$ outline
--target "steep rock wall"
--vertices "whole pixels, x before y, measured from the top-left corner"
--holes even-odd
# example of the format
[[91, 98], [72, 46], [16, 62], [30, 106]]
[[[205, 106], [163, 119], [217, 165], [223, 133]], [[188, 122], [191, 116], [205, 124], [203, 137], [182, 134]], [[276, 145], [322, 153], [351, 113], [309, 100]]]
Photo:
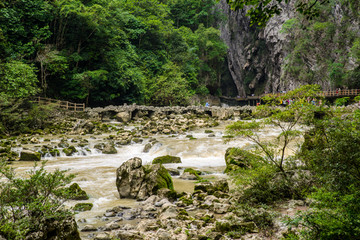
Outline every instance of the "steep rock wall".
[[[228, 67], [237, 89], [238, 95], [242, 97], [253, 94], [258, 95], [265, 93], [274, 93], [286, 90], [291, 90], [303, 84], [320, 84], [324, 90], [332, 90], [336, 88], [358, 88], [360, 84], [357, 79], [360, 74], [360, 57], [354, 51], [356, 43], [360, 38], [359, 14], [357, 14], [359, 7], [346, 2], [326, 5], [328, 11], [323, 9], [320, 18], [314, 22], [307, 21], [303, 18], [295, 16], [294, 3], [282, 5], [282, 13], [270, 19], [266, 27], [262, 29], [251, 27], [249, 18], [245, 15], [247, 10], [232, 11], [225, 0], [221, 0], [218, 6], [223, 12], [226, 17], [220, 28], [222, 38], [228, 46]], [[289, 19], [297, 19], [298, 23], [288, 34], [282, 31], [282, 26]]]
[[[246, 15], [246, 10], [232, 11], [225, 0], [221, 0], [219, 6], [227, 18], [221, 25], [220, 29], [222, 38], [228, 46], [228, 67], [238, 91], [238, 95], [242, 97], [252, 94], [259, 94], [273, 92], [288, 89], [288, 86], [281, 84], [280, 79], [282, 72], [281, 66], [284, 60], [286, 54], [284, 46], [288, 43], [287, 36], [280, 31], [283, 23], [292, 17], [293, 12], [289, 6], [284, 6], [284, 10], [281, 15], [272, 18], [268, 24], [264, 29], [259, 29], [250, 26], [250, 21]], [[296, 85], [293, 83], [286, 83], [289, 85]]]

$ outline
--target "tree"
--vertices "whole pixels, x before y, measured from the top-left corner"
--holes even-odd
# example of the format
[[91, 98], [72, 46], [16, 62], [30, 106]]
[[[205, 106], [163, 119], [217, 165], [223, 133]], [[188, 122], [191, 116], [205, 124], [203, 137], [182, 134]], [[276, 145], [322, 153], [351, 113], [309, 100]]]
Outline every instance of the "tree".
[[3, 7], [0, 8], [0, 24], [1, 34], [5, 40], [5, 41], [0, 44], [0, 49], [1, 59], [19, 59], [26, 58], [34, 59], [37, 50], [42, 46], [43, 42], [51, 37], [51, 32], [49, 28], [49, 22], [52, 18], [51, 11], [50, 13], [51, 6], [48, 1], [40, 0], [35, 0], [31, 1], [25, 0], [19, 0], [15, 1], [3, 1]]
[[206, 29], [203, 24], [200, 24], [198, 28], [195, 32], [195, 42], [197, 49], [196, 49], [200, 60], [200, 64], [199, 79], [200, 84], [205, 86], [209, 89], [211, 94], [216, 94], [216, 90], [220, 89], [221, 83], [221, 76], [223, 72], [223, 66], [225, 58], [227, 51], [227, 47], [220, 37], [220, 32], [216, 29], [211, 27]]
[[[316, 98], [318, 100], [322, 99], [319, 93], [320, 89], [319, 85], [306, 85], [280, 96], [269, 95], [263, 98], [265, 104], [257, 108], [256, 113], [259, 116], [266, 117], [262, 121], [252, 120], [251, 122], [239, 121], [227, 126], [227, 133], [232, 136], [241, 137], [247, 139], [256, 146], [250, 151], [250, 159], [252, 167], [246, 168], [235, 174], [235, 179], [239, 179], [238, 175], [241, 174], [242, 184], [246, 184], [252, 187], [245, 189], [245, 195], [249, 194], [258, 201], [265, 202], [276, 200], [283, 197], [290, 198], [294, 197], [296, 198], [303, 197], [305, 189], [309, 187], [302, 184], [294, 184], [293, 178], [296, 167], [293, 156], [287, 154], [292, 142], [301, 136], [301, 132], [299, 128], [304, 124], [311, 125], [315, 123], [315, 116], [314, 112], [320, 111], [322, 107], [313, 105], [311, 101]], [[267, 125], [280, 133], [273, 139], [267, 140], [262, 137], [261, 130]], [[281, 104], [286, 104], [282, 107], [277, 106]]]
[[107, 79], [107, 74], [108, 72], [104, 70], [96, 70], [92, 71], [87, 71], [82, 73], [76, 74], [74, 74], [74, 78], [73, 81], [68, 82], [70, 86], [69, 87], [66, 92], [62, 93], [66, 96], [67, 94], [69, 98], [71, 98], [83, 100], [85, 99], [85, 104], [88, 105], [89, 103], [89, 98], [92, 90], [94, 89], [98, 82], [106, 81]]
[[216, 25], [222, 17], [220, 12], [215, 6], [217, 1], [213, 0], [204, 0], [200, 1], [196, 0], [178, 0], [169, 2], [170, 11], [170, 15], [173, 20], [176, 27], [178, 28], [182, 26], [187, 27], [194, 31], [197, 29], [200, 24], [203, 24], [206, 28], [211, 27], [216, 27]]
[[179, 67], [172, 63], [168, 63], [163, 67], [163, 71], [161, 75], [155, 78], [151, 81], [147, 87], [148, 94], [147, 92], [148, 99], [146, 99], [148, 103], [156, 105], [186, 105], [190, 96], [186, 79], [182, 78], [179, 69]]
[[59, 51], [52, 49], [53, 47], [49, 45], [45, 45], [44, 48], [37, 51], [37, 55], [35, 59], [36, 62], [40, 63], [40, 82], [44, 95], [46, 95], [48, 86], [47, 79], [48, 75], [60, 74], [64, 74], [68, 67], [67, 59], [59, 54]]
[[[306, 85], [281, 96], [273, 96], [269, 95], [264, 97], [265, 105], [261, 106], [257, 109], [258, 114], [271, 114], [263, 122], [255, 121], [247, 122], [239, 121], [231, 125], [227, 126], [228, 133], [237, 136], [244, 137], [257, 145], [257, 150], [265, 157], [264, 160], [272, 164], [287, 178], [287, 174], [285, 170], [286, 158], [286, 153], [289, 144], [302, 133], [296, 128], [301, 124], [309, 123], [313, 117], [313, 111], [318, 108], [312, 104], [309, 100], [315, 98], [322, 98], [320, 95], [320, 87], [316, 85]], [[275, 127], [280, 130], [280, 134], [277, 136], [276, 140], [264, 141], [258, 131], [265, 126], [263, 124]], [[268, 112], [274, 105], [285, 102], [286, 106], [282, 109], [273, 109], [270, 113]], [[289, 99], [291, 103], [288, 102]]]
[[34, 95], [38, 92], [37, 83], [37, 78], [35, 72], [35, 68], [32, 66], [22, 62], [18, 61], [11, 61], [0, 65], [0, 98], [9, 99], [13, 98], [17, 99], [22, 98], [26, 98]]
[[[264, 27], [271, 17], [278, 15], [282, 12], [282, 8], [283, 4], [290, 4], [290, 0], [278, 0], [274, 1], [268, 0], [226, 0], [233, 10], [243, 9], [246, 7], [250, 7], [247, 11], [247, 15], [251, 17], [251, 25], [255, 24], [260, 27]], [[330, 0], [311, 0], [309, 1], [305, 0], [301, 0], [296, 3], [295, 10], [307, 16], [310, 19], [314, 17], [319, 15], [318, 6], [326, 3]]]

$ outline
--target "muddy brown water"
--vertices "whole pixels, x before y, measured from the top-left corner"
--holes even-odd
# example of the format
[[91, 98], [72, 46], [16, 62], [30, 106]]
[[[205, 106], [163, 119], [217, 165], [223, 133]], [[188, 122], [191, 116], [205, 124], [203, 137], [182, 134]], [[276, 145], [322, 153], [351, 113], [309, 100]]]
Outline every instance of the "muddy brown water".
[[[225, 166], [225, 162], [224, 157], [226, 149], [230, 147], [247, 147], [252, 146], [250, 142], [244, 139], [237, 139], [226, 144], [223, 139], [225, 126], [232, 122], [227, 121], [212, 129], [215, 137], [209, 137], [209, 134], [204, 133], [204, 129], [199, 129], [183, 135], [170, 136], [164, 135], [154, 135], [158, 142], [148, 153], [141, 152], [148, 141], [146, 138], [143, 143], [127, 145], [117, 149], [119, 153], [111, 155], [105, 155], [98, 152], [93, 149], [90, 151], [84, 151], [80, 156], [65, 157], [63, 154], [58, 157], [47, 157], [46, 169], [50, 171], [57, 169], [63, 170], [67, 169], [71, 173], [76, 174], [74, 181], [78, 183], [82, 189], [86, 191], [91, 199], [84, 201], [72, 201], [66, 204], [70, 207], [79, 202], [90, 202], [94, 205], [91, 211], [81, 212], [76, 215], [76, 219], [86, 219], [86, 224], [78, 220], [79, 229], [83, 228], [87, 224], [98, 226], [104, 224], [98, 216], [103, 216], [105, 211], [119, 205], [132, 207], [138, 203], [134, 200], [130, 199], [120, 199], [115, 185], [116, 169], [124, 162], [133, 157], [139, 157], [143, 160], [143, 164], [150, 164], [155, 157], [166, 155], [172, 155], [181, 157], [182, 163], [178, 164], [166, 164], [166, 168], [176, 168], [183, 169], [188, 166], [208, 173], [204, 177], [210, 179], [215, 179], [228, 178], [223, 173]], [[195, 182], [181, 179], [177, 177], [173, 177], [175, 190], [179, 192], [192, 192], [194, 187]], [[13, 165], [19, 174], [23, 174], [34, 166], [32, 162], [14, 162]], [[272, 140], [280, 131], [270, 127], [263, 130], [261, 134], [262, 138]], [[90, 148], [97, 142], [101, 142], [107, 135], [95, 136], [95, 139], [85, 136], [89, 141]], [[196, 139], [191, 140], [185, 135], [190, 134]], [[60, 142], [60, 139], [52, 138], [52, 142]], [[67, 136], [70, 140], [79, 136]], [[30, 144], [25, 147], [31, 148], [35, 146]], [[41, 142], [37, 145], [46, 144], [46, 142]], [[40, 138], [40, 142], [47, 136]], [[288, 154], [291, 154], [293, 150], [289, 150]], [[294, 144], [294, 150], [296, 147], [296, 140]]]

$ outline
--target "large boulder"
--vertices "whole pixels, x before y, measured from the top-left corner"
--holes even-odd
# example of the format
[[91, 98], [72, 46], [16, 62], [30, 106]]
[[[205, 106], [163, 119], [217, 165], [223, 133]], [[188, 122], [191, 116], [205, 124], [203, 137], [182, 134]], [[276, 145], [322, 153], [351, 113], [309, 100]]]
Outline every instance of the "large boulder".
[[69, 217], [66, 219], [62, 220], [48, 219], [46, 223], [41, 225], [41, 230], [37, 232], [33, 232], [26, 236], [24, 240], [50, 240], [48, 239], [55, 240], [81, 240], [78, 230], [76, 222], [74, 218], [73, 217]]
[[125, 162], [117, 169], [116, 184], [120, 197], [121, 198], [136, 198], [140, 189], [140, 188], [143, 183], [145, 176], [145, 172], [143, 167], [142, 166], [142, 160], [139, 158], [135, 157]]
[[109, 144], [105, 145], [102, 151], [103, 154], [117, 154], [117, 151], [114, 145], [112, 144]]
[[140, 189], [139, 193], [137, 197], [139, 199], [144, 199], [152, 195], [157, 194], [158, 190], [163, 189], [161, 188], [166, 188], [171, 190], [174, 191], [174, 189], [172, 179], [170, 175], [166, 169], [160, 164], [156, 164], [154, 165], [150, 165], [144, 166], [146, 174], [144, 183]]
[[115, 115], [116, 120], [120, 122], [124, 122], [126, 123], [130, 121], [132, 117], [131, 115], [132, 115], [130, 111], [123, 111], [125, 112], [120, 112]]
[[252, 163], [254, 160], [261, 161], [263, 157], [254, 154], [248, 151], [240, 149], [241, 148], [228, 148], [226, 151], [225, 156], [226, 168], [224, 172], [226, 173], [230, 172], [239, 168], [251, 168]]
[[20, 157], [20, 161], [40, 161], [41, 155], [41, 153], [28, 150], [23, 150], [22, 152], [21, 150]]
[[152, 195], [157, 194], [157, 191], [162, 188], [167, 188], [171, 190], [174, 190], [172, 181], [171, 177], [166, 169], [160, 164], [142, 166], [142, 159], [135, 157], [125, 162], [117, 169], [116, 184], [120, 197], [121, 198], [133, 198], [142, 200]]

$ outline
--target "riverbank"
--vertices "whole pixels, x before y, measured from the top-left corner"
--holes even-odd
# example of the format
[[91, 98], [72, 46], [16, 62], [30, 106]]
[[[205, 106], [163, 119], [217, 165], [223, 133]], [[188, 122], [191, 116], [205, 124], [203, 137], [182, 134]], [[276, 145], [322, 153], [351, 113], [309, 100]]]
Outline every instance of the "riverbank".
[[[233, 238], [240, 235], [228, 235], [232, 228], [236, 228], [249, 239], [279, 236], [286, 230], [280, 219], [293, 215], [296, 210], [307, 209], [308, 203], [302, 200], [286, 201], [266, 209], [252, 207], [244, 216], [239, 213], [237, 194], [226, 191], [217, 195], [206, 192], [199, 194], [194, 188], [198, 181], [184, 178], [184, 169], [190, 167], [203, 173], [202, 178], [210, 182], [229, 178], [223, 173], [225, 166], [225, 151], [230, 147], [239, 147], [243, 149], [251, 149], [254, 144], [238, 137], [229, 143], [223, 141], [229, 137], [225, 132], [225, 126], [241, 118], [246, 119], [256, 116], [254, 112], [236, 116], [232, 115], [229, 120], [218, 119], [200, 108], [194, 112], [172, 111], [163, 107], [164, 111], [140, 112], [139, 108], [130, 112], [131, 119], [127, 121], [120, 120], [113, 108], [93, 112], [93, 117], [83, 115], [82, 119], [72, 116], [62, 117], [68, 128], [60, 129], [62, 133], [44, 134], [25, 135], [1, 140], [2, 147], [10, 150], [15, 160], [20, 157], [23, 150], [41, 153], [41, 159], [48, 161], [46, 168], [51, 171], [57, 168], [62, 170], [69, 169], [78, 176], [73, 180], [90, 196], [89, 200], [75, 201], [69, 202], [68, 207], [72, 207], [79, 203], [90, 203], [94, 205], [91, 210], [77, 213], [76, 217], [82, 239], [108, 239], [119, 238], [124, 231], [132, 230], [139, 239], [150, 239], [162, 236], [166, 239], [186, 239], [190, 236], [197, 237], [220, 239], [225, 236]], [[158, 202], [165, 201], [161, 196], [146, 207], [152, 211], [147, 211], [134, 200], [120, 199], [115, 184], [115, 171], [121, 164], [133, 157], [140, 157], [144, 165], [149, 165], [154, 158], [166, 155], [180, 156], [182, 163], [164, 165], [173, 175], [175, 190], [179, 195], [178, 199], [169, 201], [168, 206], [176, 213], [169, 218], [176, 226], [180, 226], [181, 230], [175, 228], [167, 221], [160, 223], [158, 218], [168, 208], [162, 208]], [[270, 141], [280, 134], [281, 130], [270, 127], [261, 131], [262, 140]], [[18, 172], [23, 172], [32, 168], [34, 162], [15, 161], [11, 162]], [[241, 216], [246, 219], [242, 221], [252, 227], [246, 231], [237, 225], [233, 225], [229, 219], [235, 219], [238, 223]], [[150, 227], [148, 231], [138, 228], [140, 222], [148, 220], [152, 226], [157, 224], [156, 228]], [[208, 207], [204, 208], [200, 206], [206, 197], [212, 199]], [[126, 215], [128, 211], [136, 213], [128, 215], [128, 219], [122, 219], [121, 213]], [[205, 214], [210, 216], [211, 221], [200, 219]], [[186, 203], [180, 199], [181, 194], [187, 198]], [[219, 206], [223, 209], [225, 204], [226, 210], [216, 210]], [[338, 108], [344, 113], [348, 108]], [[226, 112], [235, 112], [231, 107]], [[253, 219], [260, 217], [260, 222]], [[269, 223], [264, 228], [262, 223]], [[164, 231], [170, 234], [164, 236]]]

